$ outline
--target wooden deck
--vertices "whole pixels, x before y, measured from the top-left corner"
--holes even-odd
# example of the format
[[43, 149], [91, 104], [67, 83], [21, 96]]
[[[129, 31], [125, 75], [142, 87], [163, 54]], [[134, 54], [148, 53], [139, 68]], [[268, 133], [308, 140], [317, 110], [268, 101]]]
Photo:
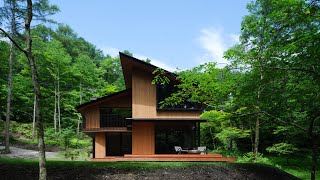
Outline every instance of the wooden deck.
[[123, 156], [108, 156], [104, 158], [96, 158], [92, 159], [93, 161], [100, 162], [120, 162], [133, 161], [140, 162], [138, 161], [147, 162], [157, 161], [162, 162], [213, 162], [231, 162], [236, 161], [236, 158], [226, 157], [222, 157], [222, 155], [220, 154], [166, 154], [146, 155], [135, 155], [127, 154]]

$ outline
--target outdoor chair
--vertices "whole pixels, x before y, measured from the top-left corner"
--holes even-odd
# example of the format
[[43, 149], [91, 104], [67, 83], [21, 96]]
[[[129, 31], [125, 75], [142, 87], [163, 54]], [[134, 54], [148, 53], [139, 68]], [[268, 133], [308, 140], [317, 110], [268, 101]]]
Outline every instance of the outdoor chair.
[[175, 151], [179, 154], [181, 154], [182, 148], [179, 146], [174, 146]]
[[174, 146], [175, 151], [179, 154], [181, 154], [183, 152], [187, 152], [187, 150], [184, 150], [180, 147], [182, 146]]
[[206, 146], [201, 146], [196, 149], [198, 150], [202, 153], [200, 154], [207, 154], [208, 153], [207, 150]]

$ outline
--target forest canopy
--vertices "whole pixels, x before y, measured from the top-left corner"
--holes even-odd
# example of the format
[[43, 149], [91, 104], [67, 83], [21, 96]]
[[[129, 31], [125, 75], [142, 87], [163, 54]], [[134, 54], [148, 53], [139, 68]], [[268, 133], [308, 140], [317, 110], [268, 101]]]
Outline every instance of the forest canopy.
[[[243, 17], [241, 27], [240, 42], [225, 52], [224, 57], [231, 63], [223, 68], [217, 68], [213, 61], [178, 73], [179, 84], [174, 87], [178, 90], [162, 101], [161, 105], [176, 105], [180, 102], [186, 102], [201, 103], [204, 111], [200, 117], [209, 120], [201, 125], [201, 143], [212, 149], [222, 149], [234, 151], [251, 152], [252, 159], [257, 161], [262, 153], [267, 153], [286, 156], [297, 152], [311, 154], [311, 175], [314, 179], [317, 165], [320, 140], [320, 65], [319, 61], [320, 47], [320, 2], [315, 0], [256, 0], [247, 5], [249, 14]], [[76, 132], [80, 132], [81, 122], [81, 116], [74, 108], [80, 104], [89, 101], [91, 97], [99, 97], [111, 94], [125, 89], [119, 56], [113, 57], [105, 54], [98, 48], [83, 38], [78, 36], [70, 26], [61, 24], [47, 25], [48, 21], [54, 24], [54, 20], [46, 19], [43, 15], [51, 15], [59, 11], [57, 6], [40, 6], [41, 3], [34, 6], [36, 14], [35, 19], [40, 23], [31, 28], [32, 50], [37, 67], [38, 80], [42, 96], [42, 106], [41, 113], [46, 128], [53, 128], [55, 132], [68, 128]], [[33, 88], [32, 69], [29, 65], [29, 59], [24, 51], [17, 50], [12, 53], [13, 44], [5, 38], [6, 34], [0, 33], [0, 118], [5, 119], [7, 93], [11, 91], [8, 87], [8, 80], [12, 75], [11, 120], [19, 122], [33, 122], [35, 102], [35, 96]], [[16, 45], [22, 45], [28, 32], [22, 28], [23, 17], [26, 13], [22, 13], [17, 20], [16, 26], [9, 31], [14, 36]], [[10, 17], [3, 7], [0, 14], [0, 20]], [[12, 62], [8, 61], [13, 54], [14, 58]], [[47, 5], [48, 1], [39, 1]], [[127, 54], [134, 55], [128, 51], [123, 52]], [[150, 58], [145, 61], [150, 63]], [[6, 28], [10, 29], [9, 23]]]

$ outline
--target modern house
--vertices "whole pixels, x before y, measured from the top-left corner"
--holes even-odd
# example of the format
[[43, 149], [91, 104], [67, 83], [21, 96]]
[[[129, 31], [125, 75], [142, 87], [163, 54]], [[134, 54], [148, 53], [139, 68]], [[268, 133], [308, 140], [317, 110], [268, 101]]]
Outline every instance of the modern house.
[[160, 108], [159, 103], [174, 91], [174, 83], [177, 83], [175, 74], [166, 71], [165, 76], [171, 80], [169, 84], [165, 85], [155, 85], [151, 83], [154, 78], [153, 73], [158, 67], [122, 53], [120, 53], [120, 57], [126, 89], [120, 92], [92, 100], [77, 107], [77, 110], [83, 115], [83, 132], [87, 134], [93, 138], [93, 159], [108, 159], [108, 157], [161, 157], [161, 155], [177, 155], [173, 146], [180, 146], [184, 148], [193, 148], [200, 145], [200, 122], [206, 121], [199, 118], [201, 112], [201, 108], [199, 104], [186, 102], [178, 106], [167, 106]]

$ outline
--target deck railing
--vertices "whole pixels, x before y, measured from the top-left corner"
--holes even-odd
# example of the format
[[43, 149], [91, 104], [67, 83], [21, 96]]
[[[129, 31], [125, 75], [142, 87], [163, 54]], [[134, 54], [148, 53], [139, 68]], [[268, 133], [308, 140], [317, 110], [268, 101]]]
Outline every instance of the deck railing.
[[132, 123], [125, 119], [129, 117], [124, 117], [123, 115], [119, 114], [100, 114], [100, 127], [126, 127]]

